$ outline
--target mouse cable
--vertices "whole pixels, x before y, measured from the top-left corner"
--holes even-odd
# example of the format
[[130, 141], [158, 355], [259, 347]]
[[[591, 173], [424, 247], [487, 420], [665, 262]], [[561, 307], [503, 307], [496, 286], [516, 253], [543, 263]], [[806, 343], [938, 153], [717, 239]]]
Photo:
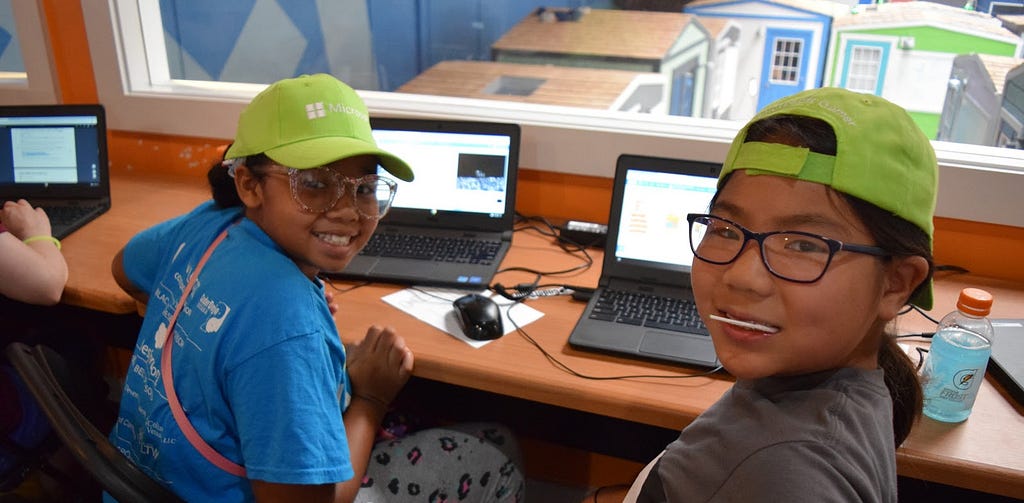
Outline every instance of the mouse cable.
[[517, 300], [515, 304], [511, 305], [505, 313], [506, 317], [513, 325], [516, 331], [525, 339], [539, 350], [545, 358], [557, 368], [569, 374], [583, 379], [594, 380], [619, 380], [643, 378], [670, 379], [683, 379], [701, 377], [705, 377], [716, 373], [724, 367], [720, 365], [712, 369], [699, 374], [685, 375], [641, 374], [633, 374], [610, 376], [599, 376], [584, 374], [573, 369], [559, 360], [553, 355], [546, 350], [521, 327], [511, 316], [511, 312], [515, 305], [521, 303], [521, 300]]

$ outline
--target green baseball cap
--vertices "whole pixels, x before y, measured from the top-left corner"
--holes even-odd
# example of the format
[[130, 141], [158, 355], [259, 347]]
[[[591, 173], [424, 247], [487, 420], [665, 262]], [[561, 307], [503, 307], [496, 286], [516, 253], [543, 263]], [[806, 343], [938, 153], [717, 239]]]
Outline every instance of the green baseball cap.
[[359, 155], [375, 155], [384, 169], [401, 180], [412, 181], [414, 177], [413, 171], [405, 161], [378, 148], [372, 134], [367, 108], [354, 89], [329, 74], [315, 74], [286, 79], [275, 82], [253, 98], [240, 115], [235, 140], [225, 154], [225, 159], [234, 159], [263, 153], [279, 164], [296, 169], [306, 169], [318, 167], [346, 158]]
[[[732, 143], [719, 178], [719, 187], [728, 173], [742, 168], [752, 175], [766, 174], [791, 177], [822, 184], [880, 207], [924, 230], [931, 241], [934, 233], [933, 215], [936, 203], [938, 176], [936, 156], [929, 140], [904, 109], [878, 96], [853, 92], [842, 88], [827, 87], [803, 91], [778, 100], [765, 107], [741, 129]], [[815, 153], [806, 148], [759, 142], [744, 143], [750, 125], [762, 119], [780, 115], [804, 116], [823, 120], [833, 128], [837, 142], [837, 154], [833, 156]], [[910, 299], [911, 304], [930, 310], [933, 302], [932, 286], [930, 282]]]

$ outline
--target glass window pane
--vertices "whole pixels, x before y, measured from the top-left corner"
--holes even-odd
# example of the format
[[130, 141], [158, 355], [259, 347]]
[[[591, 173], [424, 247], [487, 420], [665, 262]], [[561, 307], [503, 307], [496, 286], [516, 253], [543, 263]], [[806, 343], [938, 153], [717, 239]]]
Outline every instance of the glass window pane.
[[0, 80], [5, 81], [16, 80], [23, 81], [27, 78], [14, 16], [12, 9], [11, 0], [0, 0]]
[[53, 58], [48, 53], [49, 47], [43, 12], [42, 2], [24, 1], [0, 0], [0, 104], [55, 103], [58, 99], [54, 73], [51, 65]]
[[[886, 49], [850, 56], [840, 38], [840, 48], [829, 47], [833, 34], [775, 17], [769, 20], [690, 11], [721, 8], [718, 2], [668, 2], [656, 0], [496, 0], [238, 0], [111, 0], [84, 11], [100, 98], [108, 107], [112, 127], [126, 130], [217, 138], [232, 137], [239, 111], [268, 81], [301, 73], [327, 71], [357, 86], [373, 114], [514, 122], [523, 126], [524, 147], [520, 165], [558, 172], [608, 176], [621, 152], [717, 160], [740, 125], [761, 107], [760, 95], [781, 97], [814, 82], [870, 89], [885, 83], [886, 95], [934, 128], [943, 104], [937, 92], [934, 107], [900, 103], [924, 95], [907, 91], [923, 84], [899, 85], [899, 72], [926, 75], [945, 91], [948, 58], [921, 47], [927, 40], [903, 33], [863, 36]], [[1019, 150], [939, 142], [935, 143], [943, 178], [979, 177], [988, 194], [1003, 194], [1011, 185], [999, 175], [1024, 173], [1024, 158]], [[1001, 195], [940, 208], [939, 215], [1008, 224]], [[993, 141], [1014, 146], [1022, 128], [1010, 102], [1013, 86], [1007, 81], [1007, 105], [993, 117], [1007, 117], [1007, 125], [1000, 135], [997, 119], [990, 119]], [[871, 11], [921, 6], [899, 2], [873, 5]], [[598, 34], [580, 35], [578, 29], [598, 23]], [[830, 14], [835, 30], [844, 14], [837, 8]], [[1020, 37], [1005, 37], [1012, 51]], [[190, 42], [186, 32], [206, 41], [201, 44]]]

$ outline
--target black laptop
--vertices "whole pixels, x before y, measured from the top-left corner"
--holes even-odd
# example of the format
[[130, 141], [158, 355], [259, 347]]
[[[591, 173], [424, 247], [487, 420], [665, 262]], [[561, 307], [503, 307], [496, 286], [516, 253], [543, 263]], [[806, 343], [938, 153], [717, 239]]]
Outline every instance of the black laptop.
[[991, 319], [996, 334], [992, 346], [992, 352], [990, 364], [988, 370], [996, 380], [1000, 382], [1011, 396], [1024, 406], [1024, 319]]
[[35, 206], [42, 207], [49, 217], [53, 236], [62, 239], [108, 210], [110, 206], [106, 129], [104, 110], [101, 105], [33, 105], [29, 106], [0, 106], [0, 201], [25, 199]]
[[515, 198], [521, 130], [517, 124], [444, 120], [379, 118], [372, 121], [374, 139], [381, 148], [400, 157], [410, 164], [416, 174], [413, 182], [400, 182], [392, 206], [367, 245], [350, 263], [343, 272], [328, 275], [337, 278], [462, 288], [480, 288], [489, 285], [511, 243], [515, 213]]
[[715, 192], [721, 164], [633, 155], [622, 155], [617, 159], [604, 259], [599, 284], [568, 340], [573, 347], [708, 367], [718, 366], [718, 360], [708, 331], [699, 318], [693, 301], [689, 275], [693, 258], [688, 239], [687, 213], [706, 213]]

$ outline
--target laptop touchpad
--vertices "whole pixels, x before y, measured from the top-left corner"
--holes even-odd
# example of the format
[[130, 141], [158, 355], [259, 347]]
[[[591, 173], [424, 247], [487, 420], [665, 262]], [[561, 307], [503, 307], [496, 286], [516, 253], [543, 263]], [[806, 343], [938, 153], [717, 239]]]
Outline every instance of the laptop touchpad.
[[676, 332], [646, 331], [639, 348], [642, 353], [664, 356], [677, 359], [681, 358], [689, 360], [714, 362], [716, 358], [713, 345], [709, 336], [684, 334]]

